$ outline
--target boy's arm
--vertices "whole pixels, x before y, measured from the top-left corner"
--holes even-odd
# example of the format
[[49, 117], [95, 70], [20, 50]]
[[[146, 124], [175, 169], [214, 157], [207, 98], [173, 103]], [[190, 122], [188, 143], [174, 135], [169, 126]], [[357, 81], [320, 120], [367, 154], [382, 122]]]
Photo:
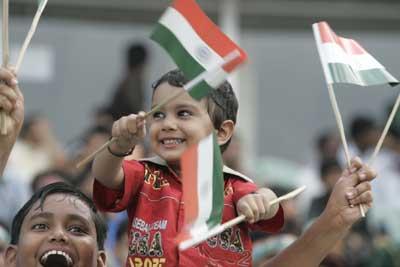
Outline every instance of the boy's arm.
[[100, 183], [109, 188], [118, 190], [123, 188], [124, 180], [124, 175], [122, 167], [123, 158], [125, 154], [129, 153], [134, 147], [145, 135], [145, 129], [144, 112], [140, 112], [137, 116], [133, 114], [120, 119], [113, 124], [112, 133], [113, 138], [116, 138], [116, 141], [111, 143], [108, 148], [97, 155], [93, 163], [92, 170], [92, 174]]
[[357, 159], [352, 161], [352, 172], [346, 170], [336, 184], [332, 192], [327, 205], [324, 211], [321, 215], [302, 236], [291, 245], [269, 261], [263, 267], [317, 267], [337, 242], [345, 236], [352, 225], [361, 218], [361, 214], [359, 210], [358, 204], [362, 203], [364, 208], [369, 208], [372, 203], [372, 198], [370, 181], [376, 176], [375, 172], [364, 165]]
[[8, 159], [10, 153], [16, 141], [22, 126], [24, 118], [24, 99], [22, 94], [18, 87], [18, 82], [14, 73], [8, 69], [4, 68], [0, 68], [0, 110], [6, 113], [6, 129], [7, 135], [0, 134], [0, 176], [2, 175]]

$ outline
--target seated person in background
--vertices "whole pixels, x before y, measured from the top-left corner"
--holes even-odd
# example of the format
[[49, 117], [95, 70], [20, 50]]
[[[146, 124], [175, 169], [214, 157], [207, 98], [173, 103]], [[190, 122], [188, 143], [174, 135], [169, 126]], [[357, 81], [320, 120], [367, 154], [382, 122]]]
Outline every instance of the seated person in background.
[[49, 267], [53, 266], [64, 267], [80, 266], [85, 267], [99, 267], [106, 266], [106, 258], [104, 250], [104, 241], [106, 237], [106, 228], [92, 201], [78, 190], [64, 183], [54, 183], [44, 187], [34, 194], [31, 198], [19, 211], [13, 220], [10, 245], [6, 249], [4, 253], [5, 266], [12, 267], [29, 267], [40, 266]]

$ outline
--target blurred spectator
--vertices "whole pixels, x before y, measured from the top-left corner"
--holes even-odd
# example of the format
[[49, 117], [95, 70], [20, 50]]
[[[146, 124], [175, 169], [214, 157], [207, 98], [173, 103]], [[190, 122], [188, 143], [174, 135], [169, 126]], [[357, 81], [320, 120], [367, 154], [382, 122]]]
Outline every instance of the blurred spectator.
[[0, 221], [0, 267], [3, 267], [4, 265], [3, 253], [7, 247], [10, 240], [10, 236], [8, 228], [6, 224]]
[[355, 145], [355, 149], [359, 152], [354, 154], [362, 156], [369, 151], [367, 150], [373, 149], [377, 142], [379, 138], [379, 132], [375, 121], [371, 118], [367, 116], [356, 116], [351, 123], [350, 129], [352, 141]]
[[31, 183], [31, 189], [32, 193], [34, 193], [41, 189], [43, 187], [49, 184], [58, 182], [71, 183], [71, 179], [69, 175], [65, 172], [61, 170], [53, 169], [55, 170], [49, 170], [42, 172], [35, 176]]
[[126, 56], [126, 72], [115, 92], [110, 105], [108, 109], [114, 120], [116, 120], [123, 116], [124, 116], [144, 110], [144, 72], [148, 56], [147, 51], [144, 45], [135, 43], [128, 48]]
[[340, 141], [336, 131], [329, 130], [325, 130], [316, 137], [314, 143], [314, 155], [299, 172], [295, 179], [298, 183], [298, 186], [304, 185], [307, 187], [307, 191], [299, 196], [297, 200], [297, 207], [299, 210], [298, 214], [304, 222], [307, 220], [307, 214], [310, 209], [312, 199], [324, 193], [324, 185], [320, 178], [320, 163], [328, 159], [333, 160], [337, 160], [340, 145]]
[[52, 168], [56, 168], [63, 167], [65, 163], [65, 156], [62, 147], [53, 132], [47, 119], [43, 116], [35, 114], [28, 117], [24, 122], [20, 135], [11, 153], [6, 170], [12, 175], [16, 175], [14, 179], [21, 179], [23, 183], [29, 185], [34, 176], [40, 172]]
[[320, 195], [312, 199], [311, 206], [308, 212], [307, 221], [309, 221], [317, 217], [321, 214], [325, 207], [329, 199], [332, 190], [336, 182], [339, 178], [342, 172], [340, 164], [334, 159], [326, 159], [321, 163], [320, 170], [320, 178], [324, 186], [324, 192]]
[[9, 177], [6, 172], [5, 175], [0, 177], [0, 201], [1, 205], [0, 212], [0, 221], [3, 221], [7, 226], [11, 226], [12, 220], [15, 214], [23, 205], [30, 196], [30, 191], [29, 186], [23, 183], [19, 179], [15, 179], [15, 175]]
[[116, 234], [116, 241], [115, 246], [113, 251], [118, 265], [117, 266], [121, 267], [125, 266], [127, 255], [128, 257], [128, 249], [127, 251], [128, 243], [128, 220], [126, 219], [120, 223]]

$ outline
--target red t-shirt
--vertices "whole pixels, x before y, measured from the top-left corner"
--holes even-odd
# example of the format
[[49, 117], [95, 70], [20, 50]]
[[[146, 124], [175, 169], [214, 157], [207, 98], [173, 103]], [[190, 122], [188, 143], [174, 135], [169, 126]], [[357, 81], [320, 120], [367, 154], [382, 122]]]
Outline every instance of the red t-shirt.
[[[251, 266], [252, 246], [249, 234], [249, 229], [276, 232], [280, 230], [284, 223], [283, 211], [281, 207], [274, 218], [253, 224], [242, 223], [226, 230], [220, 234], [196, 246], [183, 251], [178, 250], [175, 239], [182, 229], [184, 220], [184, 204], [182, 200], [182, 188], [179, 178], [166, 166], [149, 161], [124, 161], [123, 168], [125, 177], [123, 191], [118, 191], [107, 188], [95, 180], [93, 198], [100, 210], [111, 212], [127, 211], [129, 219], [129, 250], [126, 266], [160, 267], [175, 266]], [[223, 223], [237, 217], [235, 205], [240, 198], [249, 193], [256, 191], [256, 185], [245, 178], [224, 169], [224, 183], [225, 193], [224, 200]]]

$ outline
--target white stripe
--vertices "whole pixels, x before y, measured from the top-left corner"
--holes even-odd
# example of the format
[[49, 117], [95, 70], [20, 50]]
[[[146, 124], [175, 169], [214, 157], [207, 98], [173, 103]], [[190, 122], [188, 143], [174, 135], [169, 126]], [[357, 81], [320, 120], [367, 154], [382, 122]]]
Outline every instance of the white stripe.
[[323, 54], [322, 55], [322, 51], [321, 44], [322, 44], [319, 30], [318, 25], [318, 23], [314, 23], [313, 26], [313, 31], [317, 47], [323, 70], [327, 84], [331, 84], [333, 83], [333, 79], [329, 70], [327, 63]]
[[160, 19], [159, 22], [166, 27], [172, 32], [185, 48], [190, 55], [204, 68], [208, 70], [213, 67], [217, 64], [221, 64], [223, 61], [222, 57], [217, 53], [206, 43], [203, 40], [193, 29], [187, 20], [178, 11], [171, 7], [169, 7]]
[[365, 54], [350, 55], [345, 52], [338, 44], [334, 43], [323, 43], [320, 47], [325, 59], [326, 63], [341, 63], [346, 64], [351, 66], [353, 70], [358, 71], [373, 69], [385, 69], [374, 57], [367, 53]]
[[213, 196], [213, 135], [211, 135], [206, 138], [200, 141], [198, 147], [198, 154], [197, 177], [197, 193], [199, 198], [198, 205], [198, 217], [194, 223], [191, 228], [195, 229], [201, 226], [204, 227], [204, 223], [207, 221], [210, 216], [212, 210]]

